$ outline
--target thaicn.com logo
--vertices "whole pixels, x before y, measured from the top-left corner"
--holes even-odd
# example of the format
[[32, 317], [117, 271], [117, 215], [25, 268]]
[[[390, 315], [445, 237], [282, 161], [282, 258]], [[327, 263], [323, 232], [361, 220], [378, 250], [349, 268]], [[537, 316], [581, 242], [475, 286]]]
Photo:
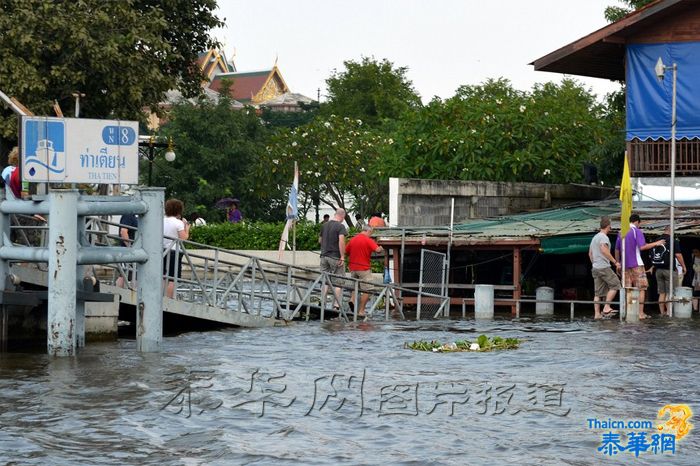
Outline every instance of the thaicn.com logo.
[[660, 455], [675, 455], [683, 438], [692, 430], [693, 425], [690, 421], [693, 414], [691, 408], [684, 404], [670, 404], [663, 407], [658, 411], [656, 421], [642, 420], [625, 420], [589, 418], [586, 423], [588, 429], [601, 431], [600, 444], [596, 451], [608, 456], [614, 456], [620, 454], [629, 454], [638, 457], [643, 454]]

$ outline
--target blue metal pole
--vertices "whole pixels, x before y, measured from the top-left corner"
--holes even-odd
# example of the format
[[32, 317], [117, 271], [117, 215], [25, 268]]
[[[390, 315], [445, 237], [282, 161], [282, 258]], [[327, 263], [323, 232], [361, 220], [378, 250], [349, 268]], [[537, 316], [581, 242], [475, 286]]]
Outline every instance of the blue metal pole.
[[138, 226], [138, 234], [134, 246], [145, 251], [148, 257], [147, 262], [137, 264], [137, 325], [136, 329], [137, 349], [142, 352], [155, 352], [160, 350], [162, 339], [163, 317], [163, 278], [162, 274], [163, 262], [163, 232], [164, 188], [140, 188], [138, 194], [147, 207], [146, 212], [139, 217]]
[[50, 204], [49, 217], [49, 254], [47, 340], [48, 354], [55, 356], [70, 356], [75, 353], [76, 343], [76, 270], [78, 242], [76, 225], [78, 191], [71, 189], [53, 190], [49, 195]]

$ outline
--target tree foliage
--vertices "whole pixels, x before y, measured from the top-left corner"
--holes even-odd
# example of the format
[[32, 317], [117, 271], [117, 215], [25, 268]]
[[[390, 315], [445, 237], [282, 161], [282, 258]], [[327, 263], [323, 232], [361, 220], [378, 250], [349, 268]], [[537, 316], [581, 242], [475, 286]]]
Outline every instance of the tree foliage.
[[[79, 91], [86, 95], [81, 101], [81, 117], [135, 119], [142, 117], [144, 107], [156, 107], [168, 89], [179, 88], [187, 97], [199, 93], [202, 77], [196, 64], [197, 55], [216, 44], [208, 30], [223, 24], [214, 14], [216, 0], [141, 0], [119, 1], [87, 0], [63, 1], [28, 0], [0, 0], [0, 84], [0, 88], [7, 94], [17, 98], [37, 115], [52, 114], [51, 107], [55, 98], [67, 114], [73, 103], [72, 93]], [[0, 130], [5, 137], [15, 137], [17, 120], [3, 110]]]
[[326, 81], [328, 92], [328, 101], [323, 107], [324, 116], [336, 115], [361, 120], [370, 126], [376, 126], [386, 119], [393, 119], [398, 118], [409, 109], [417, 107], [421, 104], [420, 98], [413, 88], [411, 81], [406, 78], [407, 67], [394, 67], [393, 63], [385, 59], [378, 61], [373, 58], [363, 57], [360, 62], [349, 60], [344, 62], [345, 69], [341, 72], [335, 71]]
[[368, 191], [368, 180], [375, 176], [371, 169], [380, 153], [383, 139], [376, 131], [366, 126], [362, 120], [332, 115], [328, 119], [319, 117], [306, 125], [282, 131], [275, 135], [252, 173], [257, 182], [259, 192], [264, 196], [287, 190], [292, 181], [294, 161], [298, 163], [300, 173], [301, 201], [303, 203], [316, 196], [333, 209], [340, 207], [347, 208], [346, 202], [350, 200], [366, 204], [369, 199], [381, 199], [385, 190], [377, 191]]
[[618, 6], [610, 6], [606, 8], [604, 13], [606, 20], [612, 23], [621, 19], [628, 14], [638, 9], [639, 9], [655, 0], [620, 0], [623, 4], [627, 5], [622, 7]]
[[582, 163], [587, 162], [599, 162], [603, 156], [601, 152], [613, 130], [605, 117], [604, 107], [595, 101], [595, 97], [574, 81], [565, 79], [561, 84], [538, 84], [529, 92], [515, 90], [506, 79], [488, 81], [481, 85], [460, 87], [454, 97], [445, 100], [435, 99], [422, 109], [407, 114], [397, 123], [393, 134], [386, 144], [387, 149], [376, 170], [393, 176], [435, 179], [449, 179], [567, 183], [582, 181]]
[[[175, 149], [177, 156], [173, 163], [167, 163], [158, 156], [154, 170], [154, 185], [166, 187], [166, 196], [176, 197], [184, 201], [186, 212], [197, 211], [209, 221], [224, 220], [224, 213], [215, 207], [216, 200], [226, 197], [240, 198], [244, 218], [271, 219], [278, 220], [284, 217], [283, 210], [286, 201], [273, 196], [267, 199], [261, 199], [255, 178], [245, 176], [259, 158], [264, 149], [268, 131], [251, 108], [237, 110], [231, 107], [231, 99], [222, 96], [217, 104], [203, 97], [195, 104], [185, 101], [172, 108], [170, 121], [163, 129], [164, 136], [172, 137], [176, 144]], [[146, 170], [142, 168], [141, 173], [145, 174]]]

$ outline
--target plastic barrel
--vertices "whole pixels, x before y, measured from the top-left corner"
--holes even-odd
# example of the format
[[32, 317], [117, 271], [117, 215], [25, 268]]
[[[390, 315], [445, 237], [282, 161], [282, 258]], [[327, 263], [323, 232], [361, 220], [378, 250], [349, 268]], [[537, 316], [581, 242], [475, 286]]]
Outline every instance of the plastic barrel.
[[475, 301], [475, 319], [494, 319], [494, 285], [475, 285], [475, 291], [474, 295]]
[[540, 287], [536, 289], [536, 315], [554, 315], [554, 303], [548, 302], [539, 302], [542, 301], [552, 301], [554, 298], [554, 289], [550, 287]]
[[678, 287], [674, 289], [674, 298], [679, 299], [674, 303], [673, 310], [673, 317], [682, 318], [692, 318], [692, 301], [693, 289], [689, 287]]

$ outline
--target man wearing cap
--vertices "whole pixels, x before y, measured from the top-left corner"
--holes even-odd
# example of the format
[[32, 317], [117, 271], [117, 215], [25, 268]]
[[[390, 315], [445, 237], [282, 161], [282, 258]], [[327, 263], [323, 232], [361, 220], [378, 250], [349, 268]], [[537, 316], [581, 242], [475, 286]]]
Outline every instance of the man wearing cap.
[[[600, 231], [596, 234], [591, 242], [589, 249], [589, 258], [592, 264], [592, 275], [594, 282], [594, 319], [600, 319], [603, 317], [608, 317], [615, 313], [609, 302], [613, 301], [617, 293], [621, 286], [619, 278], [610, 266], [612, 261], [617, 271], [621, 268], [621, 264], [614, 258], [610, 251], [610, 241], [608, 235], [611, 228], [611, 223], [609, 217], [602, 217], [600, 221]], [[606, 303], [601, 314], [599, 301], [601, 296], [604, 296]]]

